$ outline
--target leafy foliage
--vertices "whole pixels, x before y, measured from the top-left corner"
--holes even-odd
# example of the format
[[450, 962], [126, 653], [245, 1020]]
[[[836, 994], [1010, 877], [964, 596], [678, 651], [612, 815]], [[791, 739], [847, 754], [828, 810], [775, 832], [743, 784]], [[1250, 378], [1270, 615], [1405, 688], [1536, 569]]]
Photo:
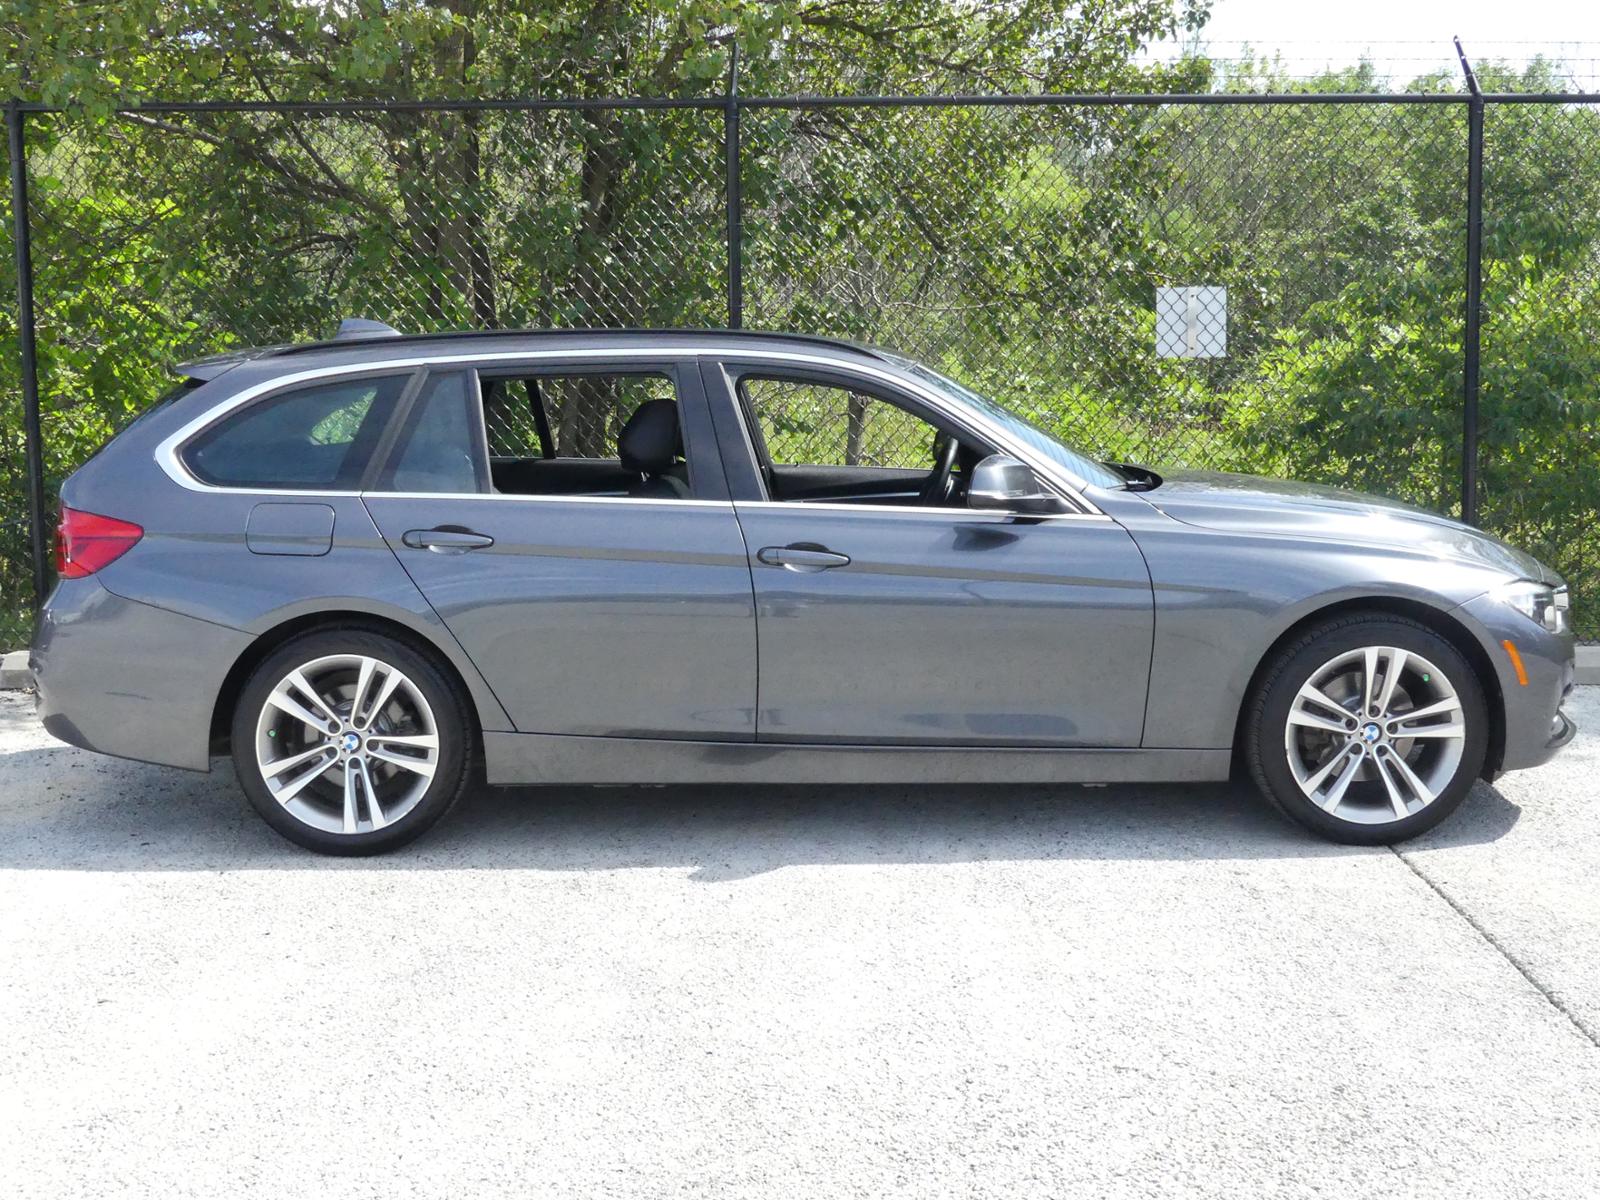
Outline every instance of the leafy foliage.
[[[5, 89], [68, 108], [27, 120], [49, 486], [167, 387], [172, 362], [233, 345], [327, 336], [341, 315], [376, 316], [404, 328], [723, 323], [726, 269], [722, 111], [605, 108], [529, 113], [466, 108], [298, 113], [127, 112], [136, 99], [249, 101], [722, 95], [735, 41], [744, 94], [1287, 89], [1284, 80], [1214, 75], [1206, 62], [1141, 63], [1139, 47], [1203, 23], [1207, 5], [1191, 0], [904, 0], [602, 0], [584, 6], [558, 0], [143, 0], [89, 7], [0, 0]], [[1460, 471], [1465, 122], [1462, 105], [1209, 107], [1143, 106], [861, 108], [812, 106], [745, 110], [742, 164], [746, 314], [751, 324], [860, 336], [912, 352], [1109, 458], [1294, 474], [1453, 507]], [[1549, 558], [1578, 583], [1580, 617], [1600, 605], [1600, 423], [1595, 316], [1600, 273], [1600, 113], [1586, 107], [1493, 105], [1488, 130], [1482, 486], [1486, 522]], [[1229, 288], [1228, 357], [1184, 362], [1153, 355], [1156, 287], [1193, 282]], [[21, 433], [14, 351], [0, 362], [6, 520], [0, 527], [0, 594], [22, 615], [27, 588]], [[1551, 72], [1537, 63], [1527, 73], [1485, 72], [1497, 90], [1544, 90]], [[1314, 90], [1367, 90], [1371, 73], [1362, 67], [1312, 82]], [[604, 437], [606, 421], [572, 421], [573, 437]], [[15, 349], [15, 313], [0, 309], [0, 334]]]

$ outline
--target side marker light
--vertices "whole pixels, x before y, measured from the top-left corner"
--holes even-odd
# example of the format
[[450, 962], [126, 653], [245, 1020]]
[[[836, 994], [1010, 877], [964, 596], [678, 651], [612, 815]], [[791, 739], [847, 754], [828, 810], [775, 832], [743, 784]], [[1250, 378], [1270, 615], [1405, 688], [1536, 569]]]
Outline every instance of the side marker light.
[[1524, 687], [1528, 686], [1529, 680], [1521, 657], [1514, 643], [1509, 640], [1504, 640], [1502, 644], [1506, 651], [1514, 668], [1519, 685]]

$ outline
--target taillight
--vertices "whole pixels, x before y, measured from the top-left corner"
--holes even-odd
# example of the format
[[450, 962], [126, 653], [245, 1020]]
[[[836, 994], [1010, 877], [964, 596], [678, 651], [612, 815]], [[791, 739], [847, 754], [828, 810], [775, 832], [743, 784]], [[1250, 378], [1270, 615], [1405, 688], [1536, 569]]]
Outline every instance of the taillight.
[[79, 578], [87, 576], [105, 567], [132, 548], [143, 535], [142, 527], [133, 523], [97, 514], [79, 511], [62, 505], [56, 540], [56, 570], [61, 578]]

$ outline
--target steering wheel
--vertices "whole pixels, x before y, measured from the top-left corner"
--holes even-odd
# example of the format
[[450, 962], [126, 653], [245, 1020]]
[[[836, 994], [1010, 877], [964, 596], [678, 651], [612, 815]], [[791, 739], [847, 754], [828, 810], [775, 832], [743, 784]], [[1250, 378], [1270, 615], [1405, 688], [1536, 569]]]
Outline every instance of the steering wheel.
[[955, 436], [941, 432], [935, 440], [933, 451], [934, 465], [920, 491], [918, 498], [919, 507], [941, 507], [947, 505], [950, 499], [952, 478], [960, 443]]

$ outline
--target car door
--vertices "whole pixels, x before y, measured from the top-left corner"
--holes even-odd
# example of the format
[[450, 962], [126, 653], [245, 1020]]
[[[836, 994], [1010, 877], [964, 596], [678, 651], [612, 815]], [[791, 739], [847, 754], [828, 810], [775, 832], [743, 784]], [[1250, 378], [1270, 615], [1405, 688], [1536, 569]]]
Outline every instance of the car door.
[[[760, 670], [757, 725], [759, 741], [953, 745], [1130, 747], [1140, 743], [1153, 631], [1152, 588], [1140, 552], [1126, 531], [1104, 516], [1083, 514], [1042, 518], [919, 504], [916, 493], [939, 432], [953, 433], [975, 452], [983, 440], [879, 380], [730, 360], [705, 370], [718, 410], [727, 474], [744, 492], [735, 505], [749, 551], [755, 595]], [[809, 385], [824, 401], [769, 411], [751, 384], [773, 380]]]
[[[537, 470], [548, 444], [515, 462], [500, 428], [494, 468], [488, 459], [478, 371], [432, 373], [398, 422], [395, 442], [362, 496], [386, 542], [482, 673], [521, 733], [744, 740], [754, 738], [755, 638], [751, 585], [740, 530], [728, 497], [696, 370], [671, 361], [603, 364], [589, 358], [570, 368], [558, 360], [529, 361], [516, 369], [536, 386], [512, 389], [532, 402], [571, 381], [572, 410], [561, 415], [572, 436], [548, 476]], [[629, 399], [677, 402], [688, 486], [683, 497], [630, 498], [640, 477], [623, 469], [616, 457], [616, 434]], [[495, 491], [492, 473], [504, 459], [523, 472], [505, 466], [505, 479], [540, 493]], [[549, 431], [549, 413], [525, 423]]]

